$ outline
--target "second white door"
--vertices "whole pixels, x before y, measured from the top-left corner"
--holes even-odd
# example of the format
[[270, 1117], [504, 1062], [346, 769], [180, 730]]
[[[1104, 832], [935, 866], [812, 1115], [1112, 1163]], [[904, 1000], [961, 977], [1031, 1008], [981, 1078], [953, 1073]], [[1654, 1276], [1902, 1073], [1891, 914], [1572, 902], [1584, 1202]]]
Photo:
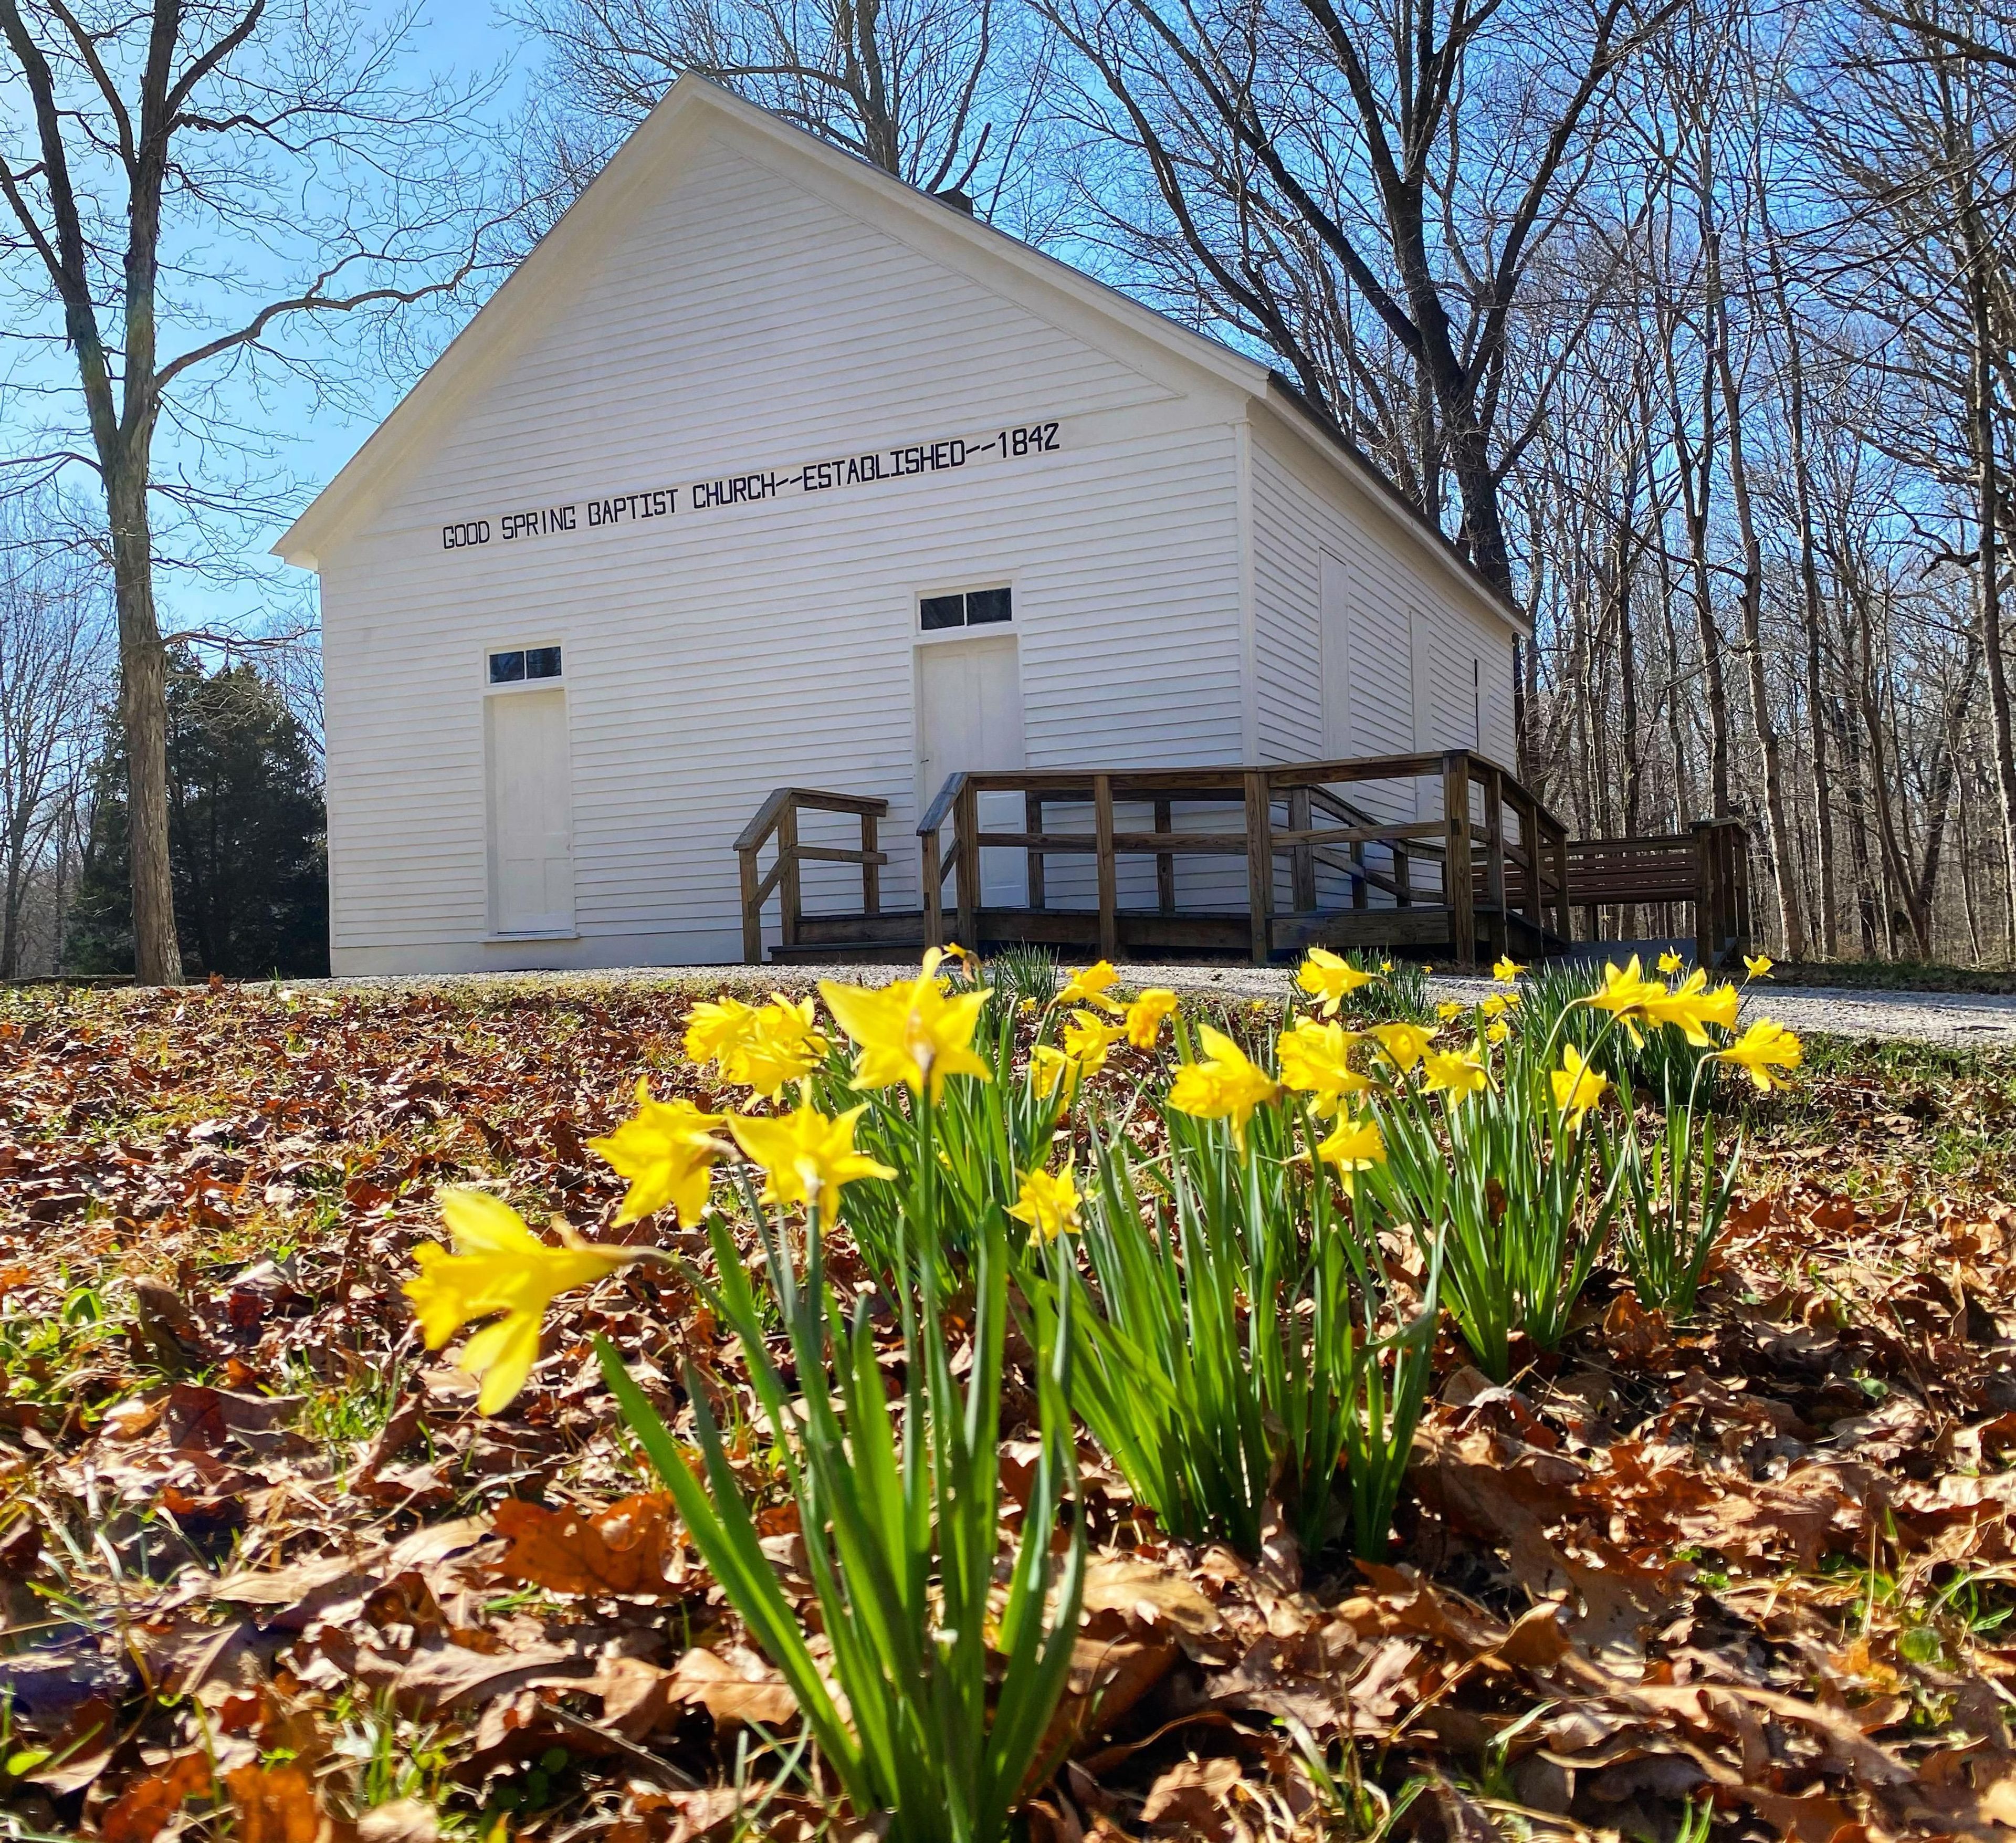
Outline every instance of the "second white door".
[[[1017, 641], [1011, 636], [925, 645], [917, 649], [917, 785], [920, 812], [955, 772], [1018, 771], [1025, 765]], [[1020, 906], [1027, 901], [1026, 857], [1019, 851], [995, 850], [982, 854], [982, 901], [991, 906]], [[1024, 828], [1021, 796], [995, 793], [980, 797], [980, 819], [983, 830], [1020, 831]], [[953, 886], [949, 876], [945, 892], [949, 902]]]
[[557, 934], [571, 932], [574, 922], [569, 751], [565, 693], [556, 690], [503, 693], [487, 698], [492, 927], [499, 934]]

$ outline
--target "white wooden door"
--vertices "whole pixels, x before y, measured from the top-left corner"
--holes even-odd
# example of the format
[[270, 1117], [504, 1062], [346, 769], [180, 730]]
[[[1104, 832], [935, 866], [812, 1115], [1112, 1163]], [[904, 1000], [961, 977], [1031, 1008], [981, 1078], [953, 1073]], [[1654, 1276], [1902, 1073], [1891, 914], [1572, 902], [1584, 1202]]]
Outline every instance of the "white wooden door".
[[514, 692], [489, 697], [487, 708], [492, 926], [497, 933], [571, 932], [574, 923], [570, 769], [565, 693], [556, 691]]
[[[981, 640], [934, 643], [917, 648], [917, 783], [920, 812], [955, 772], [1020, 770], [1025, 764], [1017, 642], [1012, 635]], [[990, 906], [1021, 906], [1027, 902], [1027, 859], [1021, 851], [995, 850], [982, 853], [981, 899]], [[1024, 830], [1023, 797], [1017, 794], [982, 794], [978, 811], [982, 830]], [[949, 906], [954, 887], [949, 874], [945, 895]]]
[[1345, 562], [1326, 553], [1321, 556], [1320, 634], [1323, 751], [1327, 759], [1340, 760], [1349, 758], [1352, 726], [1350, 711], [1352, 643], [1348, 572]]

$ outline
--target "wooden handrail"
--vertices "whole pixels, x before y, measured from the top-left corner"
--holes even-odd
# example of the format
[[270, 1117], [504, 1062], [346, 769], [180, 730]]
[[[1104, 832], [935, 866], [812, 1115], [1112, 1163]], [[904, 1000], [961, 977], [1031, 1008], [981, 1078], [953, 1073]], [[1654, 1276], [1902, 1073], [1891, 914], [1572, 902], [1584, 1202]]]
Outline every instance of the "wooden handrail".
[[[887, 799], [787, 786], [773, 790], [735, 840], [740, 864], [744, 963], [758, 965], [763, 959], [762, 908], [773, 889], [779, 893], [780, 940], [785, 946], [796, 945], [803, 916], [800, 868], [805, 862], [858, 864], [862, 875], [862, 914], [872, 917], [880, 913], [880, 869], [891, 860], [878, 845], [878, 823], [888, 812]], [[804, 844], [799, 840], [797, 819], [801, 810], [851, 815], [859, 819], [861, 842], [859, 848]], [[776, 857], [767, 874], [761, 873], [759, 852], [775, 837]]]
[[[1179, 856], [1237, 856], [1246, 859], [1251, 952], [1260, 959], [1271, 953], [1274, 866], [1279, 855], [1289, 855], [1295, 912], [1314, 913], [1319, 862], [1350, 879], [1353, 906], [1363, 909], [1374, 887], [1406, 906], [1417, 901], [1414, 860], [1437, 863], [1459, 963], [1474, 959], [1478, 901], [1497, 913], [1508, 907], [1507, 860], [1521, 871], [1521, 908], [1536, 928], [1551, 905], [1558, 930], [1565, 934], [1568, 917], [1566, 833], [1553, 814], [1499, 765], [1466, 750], [1310, 762], [1175, 769], [966, 771], [948, 778], [919, 819], [926, 943], [945, 945], [944, 877], [954, 873], [959, 938], [972, 945], [981, 921], [981, 853], [1008, 848], [1027, 854], [1031, 912], [1046, 907], [1045, 859], [1054, 854], [1092, 857], [1096, 880], [1096, 938], [1103, 953], [1118, 948], [1118, 858], [1150, 855], [1156, 859], [1158, 910], [1175, 913], [1174, 865]], [[1431, 778], [1442, 784], [1441, 818], [1388, 822], [1333, 791], [1334, 784]], [[1238, 830], [1177, 831], [1171, 809], [1177, 801], [1242, 806], [1244, 821]], [[1025, 805], [1022, 829], [982, 830], [977, 815], [981, 795], [1019, 793]], [[1059, 832], [1045, 823], [1045, 808], [1054, 805], [1090, 805], [1094, 823], [1089, 833]], [[1153, 802], [1153, 830], [1121, 830], [1114, 819], [1117, 804]], [[1394, 861], [1390, 877], [1364, 861], [1366, 846], [1384, 846]], [[1473, 786], [1485, 794], [1481, 822], [1470, 811]], [[1508, 806], [1518, 824], [1516, 842], [1503, 817]], [[1483, 879], [1481, 895], [1471, 888], [1473, 863]], [[1276, 803], [1286, 803], [1287, 823], [1275, 823]], [[1323, 826], [1316, 815], [1345, 823]]]

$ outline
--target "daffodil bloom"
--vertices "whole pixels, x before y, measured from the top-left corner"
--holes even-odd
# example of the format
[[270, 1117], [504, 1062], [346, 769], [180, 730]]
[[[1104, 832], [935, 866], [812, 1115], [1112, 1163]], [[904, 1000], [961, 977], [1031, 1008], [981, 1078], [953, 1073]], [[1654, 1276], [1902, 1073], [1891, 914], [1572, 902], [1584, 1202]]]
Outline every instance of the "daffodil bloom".
[[1317, 1008], [1324, 1017], [1335, 1017], [1345, 997], [1370, 982], [1373, 976], [1352, 966], [1337, 954], [1318, 946], [1309, 948], [1295, 977], [1297, 986], [1317, 1003]]
[[1121, 1004], [1110, 995], [1110, 990], [1119, 977], [1111, 963], [1103, 959], [1088, 968], [1071, 974], [1066, 985], [1058, 992], [1055, 1002], [1061, 1006], [1089, 1005], [1116, 1013], [1122, 1010]]
[[898, 1174], [891, 1168], [854, 1150], [855, 1123], [866, 1109], [866, 1103], [833, 1118], [825, 1117], [808, 1104], [778, 1118], [736, 1114], [729, 1121], [730, 1128], [747, 1157], [765, 1171], [767, 1180], [761, 1200], [783, 1206], [801, 1203], [830, 1219], [837, 1208], [841, 1186], [859, 1178], [892, 1178]]
[[1680, 972], [1684, 963], [1681, 956], [1669, 949], [1660, 954], [1657, 963], [1659, 973], [1670, 977]]
[[1572, 1043], [1564, 1046], [1562, 1067], [1550, 1075], [1555, 1107], [1562, 1116], [1564, 1126], [1571, 1131], [1579, 1128], [1587, 1113], [1600, 1102], [1610, 1085], [1608, 1079], [1584, 1060]]
[[1420, 1061], [1432, 1042], [1431, 1034], [1418, 1026], [1404, 1021], [1375, 1026], [1370, 1033], [1388, 1058], [1403, 1073]]
[[1017, 1203], [1006, 1211], [1010, 1216], [1026, 1224], [1040, 1240], [1047, 1242], [1081, 1228], [1080, 1200], [1068, 1161], [1062, 1171], [1053, 1175], [1040, 1168], [1027, 1173], [1021, 1180]]
[[920, 1096], [928, 1088], [932, 1100], [938, 1099], [947, 1077], [964, 1073], [985, 1081], [991, 1078], [988, 1065], [969, 1046], [989, 991], [983, 988], [953, 995], [947, 993], [937, 971], [943, 954], [927, 949], [918, 978], [878, 989], [823, 981], [819, 990], [841, 1028], [861, 1049], [854, 1078], [863, 1088], [878, 1088], [905, 1082]]
[[1125, 1035], [1121, 1027], [1109, 1024], [1090, 1010], [1075, 1010], [1062, 1035], [1062, 1049], [1078, 1063], [1082, 1075], [1093, 1075], [1104, 1066], [1111, 1046]]
[[1484, 1031], [1485, 1039], [1494, 1045], [1502, 1045], [1509, 1039], [1510, 1034], [1510, 1026], [1501, 1020], [1488, 1023]]
[[1625, 968], [1621, 970], [1613, 963], [1606, 965], [1604, 987], [1587, 1001], [1594, 1007], [1608, 1011], [1625, 1029], [1634, 1045], [1643, 1042], [1639, 1025], [1646, 1020], [1647, 1002], [1665, 995], [1665, 984], [1643, 977], [1639, 957], [1634, 953]]
[[1744, 956], [1744, 964], [1748, 977], [1751, 979], [1767, 977], [1773, 970], [1775, 963], [1767, 956]]
[[1493, 992], [1480, 1001], [1478, 1007], [1480, 1013], [1487, 1020], [1502, 1017], [1516, 1001], [1516, 993], [1500, 994]]
[[700, 1064], [721, 1064], [725, 1078], [735, 1079], [727, 1075], [727, 1066], [744, 1039], [756, 1028], [757, 1008], [733, 997], [696, 1003], [689, 1017], [683, 1046], [688, 1059]]
[[1185, 1064], [1178, 1071], [1169, 1092], [1168, 1105], [1194, 1118], [1228, 1118], [1235, 1143], [1244, 1150], [1247, 1125], [1256, 1107], [1278, 1097], [1280, 1085], [1252, 1063], [1234, 1041], [1208, 1025], [1200, 1026], [1199, 1038], [1208, 1055], [1204, 1060]]
[[586, 1143], [630, 1183], [615, 1222], [620, 1226], [671, 1206], [679, 1222], [687, 1228], [698, 1224], [706, 1208], [714, 1161], [730, 1154], [733, 1146], [714, 1135], [725, 1122], [722, 1115], [704, 1112], [683, 1097], [659, 1103], [650, 1094], [648, 1078], [640, 1077], [636, 1089], [637, 1113], [610, 1134]]
[[514, 1209], [486, 1192], [449, 1187], [438, 1193], [444, 1220], [455, 1242], [455, 1252], [430, 1242], [414, 1250], [420, 1274], [402, 1288], [414, 1305], [427, 1348], [439, 1349], [466, 1323], [498, 1312], [503, 1316], [468, 1339], [456, 1366], [481, 1380], [478, 1407], [484, 1414], [496, 1414], [520, 1392], [538, 1358], [543, 1313], [554, 1296], [606, 1276], [639, 1260], [654, 1257], [654, 1250], [590, 1247], [562, 1226], [563, 1246], [555, 1248], [539, 1240]]
[[1355, 1197], [1356, 1173], [1385, 1161], [1387, 1154], [1377, 1121], [1369, 1114], [1341, 1117], [1333, 1131], [1315, 1147], [1317, 1158], [1337, 1168], [1343, 1175], [1346, 1191]]
[[1030, 1071], [1031, 1081], [1038, 1092], [1047, 1096], [1056, 1091], [1061, 1082], [1064, 1085], [1063, 1101], [1067, 1105], [1075, 1093], [1081, 1072], [1077, 1060], [1055, 1045], [1038, 1044], [1031, 1050]]
[[1424, 1088], [1428, 1092], [1445, 1092], [1457, 1102], [1489, 1085], [1489, 1078], [1481, 1063], [1475, 1057], [1463, 1054], [1429, 1052], [1423, 1058]]
[[747, 1084], [765, 1100], [775, 1101], [787, 1084], [803, 1079], [826, 1056], [826, 1038], [817, 1029], [815, 1002], [808, 997], [796, 1002], [775, 993], [769, 1003], [756, 1013], [753, 1026], [722, 1060], [723, 1072], [729, 1080]]
[[1733, 987], [1725, 984], [1711, 992], [1706, 988], [1707, 974], [1697, 966], [1679, 987], [1645, 999], [1643, 1006], [1643, 1015], [1652, 1023], [1671, 1025], [1681, 1030], [1689, 1042], [1697, 1047], [1712, 1047], [1712, 1040], [1707, 1035], [1705, 1026], [1711, 1022], [1730, 1031], [1734, 1029], [1741, 996]]
[[1512, 959], [1509, 956], [1501, 956], [1493, 966], [1492, 976], [1496, 981], [1509, 984], [1514, 983], [1528, 969], [1525, 966]]
[[[1394, 970], [1394, 964], [1390, 959], [1381, 961], [1380, 973], [1383, 975], [1391, 975]], [[1424, 972], [1431, 971], [1431, 967], [1424, 967]]]
[[1463, 1013], [1464, 1006], [1460, 1001], [1449, 1000], [1439, 1002], [1436, 1008], [1438, 1017], [1445, 1023], [1453, 1022]]
[[1337, 1112], [1345, 1096], [1369, 1091], [1373, 1083], [1350, 1065], [1348, 1055], [1359, 1036], [1337, 1023], [1305, 1019], [1280, 1037], [1276, 1047], [1283, 1082], [1291, 1089], [1312, 1096], [1312, 1109], [1319, 1118]]
[[1179, 1007], [1177, 994], [1165, 988], [1150, 988], [1141, 992], [1126, 1010], [1123, 1025], [1127, 1039], [1133, 1047], [1144, 1050], [1152, 1049], [1157, 1039], [1163, 1021]]
[[1798, 1038], [1784, 1027], [1767, 1017], [1754, 1021], [1739, 1039], [1718, 1053], [1715, 1059], [1742, 1067], [1760, 1091], [1767, 1092], [1790, 1084], [1772, 1074], [1773, 1070], [1795, 1071], [1800, 1066], [1802, 1052]]

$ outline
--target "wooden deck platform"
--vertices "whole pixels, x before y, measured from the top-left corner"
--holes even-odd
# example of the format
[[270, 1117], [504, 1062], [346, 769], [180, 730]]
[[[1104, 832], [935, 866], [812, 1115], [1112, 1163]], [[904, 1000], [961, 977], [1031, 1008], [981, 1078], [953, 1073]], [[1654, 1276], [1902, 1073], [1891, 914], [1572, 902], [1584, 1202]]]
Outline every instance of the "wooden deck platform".
[[[947, 780], [916, 826], [923, 908], [887, 911], [880, 901], [885, 799], [799, 787], [776, 789], [739, 837], [745, 960], [763, 960], [765, 907], [777, 898], [776, 960], [882, 957], [952, 941], [985, 950], [1022, 942], [1109, 958], [1234, 956], [1261, 963], [1316, 945], [1388, 948], [1463, 967], [1503, 952], [1531, 960], [1568, 943], [1574, 905], [1696, 902], [1715, 964], [1748, 932], [1748, 907], [1726, 891], [1743, 862], [1722, 829], [1651, 841], [1573, 841], [1546, 807], [1496, 762], [1458, 751], [1251, 767], [957, 774]], [[823, 912], [805, 908], [804, 866], [817, 863], [859, 866], [860, 907]], [[1214, 901], [1180, 902], [1179, 862], [1215, 859], [1234, 869], [1211, 881]], [[808, 814], [852, 817], [859, 825], [859, 844], [808, 842], [801, 822]], [[983, 872], [1010, 854], [1025, 898], [1009, 906], [990, 898]], [[1053, 866], [1089, 861], [1092, 874], [1068, 897]], [[1145, 871], [1123, 880], [1124, 862], [1153, 861], [1153, 898]], [[1017, 829], [1001, 823], [1003, 805], [1021, 815]], [[1227, 907], [1225, 898], [1243, 884], [1244, 904]]]

